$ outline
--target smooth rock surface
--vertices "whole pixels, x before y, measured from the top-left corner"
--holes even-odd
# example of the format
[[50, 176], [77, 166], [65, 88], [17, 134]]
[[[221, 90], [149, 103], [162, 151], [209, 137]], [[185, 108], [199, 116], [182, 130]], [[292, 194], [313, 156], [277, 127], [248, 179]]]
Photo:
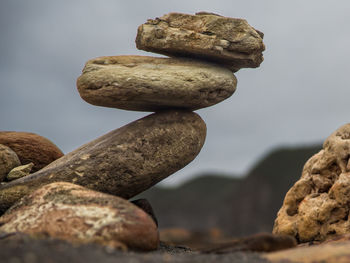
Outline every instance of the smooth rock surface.
[[126, 200], [113, 196], [90, 190], [80, 186], [68, 183], [59, 182], [47, 185], [40, 188], [22, 199], [7, 211], [0, 219], [0, 232], [10, 233], [15, 232], [21, 232], [37, 237], [48, 237], [60, 239], [75, 243], [96, 243], [115, 248], [128, 248], [140, 250], [153, 250], [157, 249], [159, 240], [157, 228], [152, 218], [145, 212]]
[[7, 178], [6, 176], [7, 181], [10, 181], [18, 179], [26, 176], [29, 175], [34, 165], [33, 163], [29, 163], [29, 164], [18, 166], [14, 168], [8, 173]]
[[110, 57], [102, 57], [90, 60], [86, 64], [82, 74], [77, 81], [77, 87], [82, 98], [89, 103], [99, 106], [110, 107], [128, 110], [143, 111], [155, 111], [173, 108], [181, 108], [194, 110], [210, 106], [218, 103], [226, 99], [232, 95], [236, 88], [237, 80], [230, 70], [215, 64], [188, 59], [168, 58], [151, 57], [143, 56], [112, 56]]
[[187, 111], [165, 111], [149, 115], [108, 133], [64, 156], [37, 172], [25, 177], [0, 186], [0, 213], [4, 211], [20, 198], [45, 184], [60, 181], [71, 182], [95, 190], [119, 196], [128, 199], [145, 190], [190, 163], [200, 151], [204, 143], [206, 135], [206, 126], [204, 122], [197, 114]]
[[34, 163], [33, 172], [39, 170], [55, 160], [63, 156], [62, 151], [53, 143], [49, 140], [39, 135], [33, 133], [25, 132], [0, 131], [0, 143], [9, 147], [17, 154], [22, 164]]
[[131, 203], [132, 203], [147, 213], [154, 221], [158, 228], [158, 221], [156, 217], [152, 207], [150, 203], [149, 203], [147, 199], [145, 199], [141, 198], [143, 199], [132, 200]]
[[274, 233], [291, 235], [297, 237], [300, 242], [315, 241], [322, 241], [343, 234], [350, 233], [350, 221], [348, 221], [350, 197], [350, 124], [346, 124], [340, 128], [327, 138], [323, 145], [323, 150], [311, 157], [305, 165], [300, 179], [287, 193], [282, 207], [278, 213], [273, 231]]
[[6, 177], [9, 172], [14, 168], [21, 165], [20, 161], [16, 153], [10, 148], [4, 145], [0, 144], [0, 182], [2, 182]]
[[229, 66], [234, 72], [242, 68], [254, 68], [259, 66], [263, 60], [262, 52], [265, 48], [262, 38], [263, 34], [252, 27], [243, 19], [231, 18], [225, 17], [210, 13], [201, 12], [193, 15], [178, 13], [170, 13], [155, 19], [150, 19], [139, 27], [136, 39], [137, 48], [147, 51], [173, 56], [181, 56], [194, 57], [212, 61]]

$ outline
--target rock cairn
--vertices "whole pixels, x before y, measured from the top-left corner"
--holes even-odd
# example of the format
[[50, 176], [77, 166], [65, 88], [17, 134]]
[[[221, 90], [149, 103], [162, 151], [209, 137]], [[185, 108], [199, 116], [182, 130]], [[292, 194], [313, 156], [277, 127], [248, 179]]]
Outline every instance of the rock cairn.
[[326, 139], [323, 145], [323, 149], [308, 160], [303, 169], [301, 177], [288, 192], [285, 197], [284, 201], [275, 221], [273, 232], [277, 234], [284, 234], [291, 235], [297, 238], [299, 242], [322, 241], [333, 238], [335, 236], [349, 233], [350, 225], [349, 217], [350, 209], [350, 136], [350, 124], [346, 124], [338, 129]]
[[139, 27], [136, 39], [137, 48], [171, 56], [167, 58], [140, 56], [120, 56], [100, 57], [87, 62], [77, 82], [77, 88], [82, 98], [89, 103], [99, 106], [138, 111], [150, 111], [154, 113], [108, 133], [64, 156], [32, 174], [6, 183], [0, 187], [0, 211], [5, 213], [0, 219], [0, 231], [8, 232], [19, 231], [33, 235], [46, 235], [75, 242], [96, 242], [114, 247], [147, 250], [156, 249], [158, 245], [158, 232], [152, 209], [145, 200], [137, 201], [133, 204], [123, 199], [128, 199], [142, 192], [190, 163], [199, 153], [204, 143], [206, 135], [206, 125], [199, 115], [191, 111], [217, 104], [231, 96], [236, 88], [237, 81], [232, 71], [236, 71], [244, 67], [258, 67], [263, 60], [262, 53], [265, 47], [262, 40], [263, 34], [250, 26], [245, 20], [224, 17], [214, 14], [202, 12], [195, 15], [173, 13], [148, 21]]

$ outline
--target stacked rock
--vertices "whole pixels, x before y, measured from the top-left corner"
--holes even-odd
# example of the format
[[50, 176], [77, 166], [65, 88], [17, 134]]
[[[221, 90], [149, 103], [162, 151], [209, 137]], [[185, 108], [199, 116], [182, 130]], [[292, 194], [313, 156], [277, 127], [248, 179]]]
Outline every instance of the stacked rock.
[[[5, 211], [11, 207], [0, 220], [0, 231], [10, 232], [16, 229], [28, 233], [47, 233], [51, 236], [69, 240], [98, 242], [115, 247], [123, 247], [148, 250], [156, 248], [158, 243], [157, 227], [151, 217], [131, 203], [121, 198], [128, 199], [142, 192], [190, 163], [199, 153], [204, 143], [206, 135], [206, 125], [200, 117], [192, 111], [219, 103], [232, 95], [236, 88], [237, 81], [232, 72], [244, 67], [258, 67], [263, 60], [262, 53], [264, 46], [261, 33], [250, 26], [245, 20], [224, 17], [214, 14], [201, 12], [195, 15], [172, 13], [148, 22], [139, 27], [136, 42], [138, 48], [172, 56], [168, 58], [137, 56], [116, 56], [95, 58], [87, 62], [82, 74], [77, 81], [77, 87], [82, 98], [93, 105], [138, 111], [153, 111], [154, 113], [120, 128], [84, 145], [33, 174], [10, 182], [0, 188], [0, 211]], [[51, 226], [44, 226], [47, 221], [53, 222]], [[12, 205], [23, 196], [26, 196], [14, 206]], [[135, 243], [135, 239], [143, 240]]]

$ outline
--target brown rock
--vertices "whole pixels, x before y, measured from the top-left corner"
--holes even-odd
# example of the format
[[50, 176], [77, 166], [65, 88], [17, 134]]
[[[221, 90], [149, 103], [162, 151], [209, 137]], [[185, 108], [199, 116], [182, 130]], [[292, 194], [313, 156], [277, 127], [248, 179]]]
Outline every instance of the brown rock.
[[145, 212], [129, 202], [121, 198], [93, 191], [80, 186], [68, 183], [58, 182], [41, 187], [17, 203], [0, 218], [0, 230], [7, 233], [16, 232], [20, 232], [32, 235], [38, 237], [50, 237], [65, 240], [74, 243], [97, 243], [115, 248], [130, 248], [140, 250], [155, 250], [158, 246], [158, 234], [156, 225], [153, 221]]
[[132, 203], [140, 208], [148, 214], [154, 221], [157, 226], [158, 226], [158, 221], [156, 217], [152, 207], [150, 203], [149, 203], [147, 199], [141, 198], [143, 199], [139, 199], [131, 201], [131, 203]]
[[315, 241], [322, 241], [341, 234], [350, 233], [350, 223], [348, 219], [350, 198], [350, 167], [349, 163], [350, 149], [350, 124], [346, 124], [340, 128], [329, 137], [326, 140], [321, 151], [308, 160], [304, 167], [301, 178], [295, 184], [287, 193], [282, 207], [278, 213], [273, 232], [275, 233], [292, 235], [298, 238], [300, 242]]
[[21, 165], [20, 161], [16, 153], [10, 148], [4, 145], [0, 144], [0, 182], [2, 182], [6, 177], [9, 172], [14, 168], [20, 165]]
[[49, 140], [43, 137], [33, 133], [23, 132], [0, 131], [0, 143], [9, 147], [17, 154], [22, 164], [34, 163], [33, 172], [39, 170], [55, 160], [63, 156], [63, 154], [59, 148]]
[[186, 111], [164, 111], [147, 116], [109, 133], [81, 147], [57, 160], [41, 170], [33, 174], [0, 186], [0, 212], [4, 211], [20, 198], [45, 184], [60, 181], [71, 182], [95, 190], [119, 196], [128, 199], [145, 190], [185, 166], [195, 158], [203, 146], [206, 134], [206, 126], [202, 119], [195, 113]]
[[82, 74], [77, 81], [77, 87], [82, 98], [93, 105], [140, 111], [155, 111], [173, 108], [183, 108], [194, 110], [213, 105], [218, 103], [226, 99], [232, 95], [236, 88], [237, 81], [234, 75], [227, 69], [215, 64], [188, 59], [165, 58], [138, 56], [115, 56], [111, 57], [102, 57], [90, 60], [86, 64]]
[[262, 52], [265, 48], [262, 40], [263, 34], [249, 25], [246, 20], [242, 19], [224, 17], [210, 13], [201, 12], [194, 15], [175, 13], [170, 13], [159, 18], [149, 20], [138, 28], [136, 42], [137, 48], [147, 51], [173, 56], [183, 56], [194, 57], [212, 61], [229, 66], [232, 70], [236, 71], [241, 68], [252, 67], [258, 67], [263, 60]]
[[270, 253], [260, 255], [269, 262], [276, 263], [333, 263], [348, 263], [350, 258], [350, 242], [340, 242], [338, 243], [334, 243], [311, 246], [299, 247], [287, 250]]

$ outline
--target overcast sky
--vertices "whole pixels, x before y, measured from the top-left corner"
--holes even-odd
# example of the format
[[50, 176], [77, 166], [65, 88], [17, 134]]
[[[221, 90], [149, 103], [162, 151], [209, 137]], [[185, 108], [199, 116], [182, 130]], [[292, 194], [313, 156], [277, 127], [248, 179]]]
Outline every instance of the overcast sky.
[[278, 146], [311, 144], [321, 142], [336, 129], [349, 121], [350, 99], [349, 79], [350, 43], [350, 1], [330, 1], [308, 0], [286, 1], [280, 0], [202, 1], [179, 0], [175, 1], [92, 0], [53, 1], [45, 0], [0, 0], [0, 129], [33, 132], [48, 138], [66, 153], [110, 131], [148, 114], [93, 106], [82, 100], [77, 91], [75, 82], [87, 60], [100, 56], [133, 54], [153, 55], [136, 49], [134, 41], [138, 26], [147, 20], [171, 12], [194, 13], [200, 11], [214, 12], [229, 17], [246, 18], [248, 23], [265, 34], [264, 41], [266, 48], [264, 55], [265, 60], [258, 69], [243, 69], [236, 73], [238, 80], [237, 90], [232, 97], [215, 106], [197, 111], [206, 122], [208, 129], [207, 140], [199, 156], [188, 166], [167, 179], [166, 183], [178, 183], [198, 173], [216, 171], [231, 174], [243, 174], [265, 153]]

